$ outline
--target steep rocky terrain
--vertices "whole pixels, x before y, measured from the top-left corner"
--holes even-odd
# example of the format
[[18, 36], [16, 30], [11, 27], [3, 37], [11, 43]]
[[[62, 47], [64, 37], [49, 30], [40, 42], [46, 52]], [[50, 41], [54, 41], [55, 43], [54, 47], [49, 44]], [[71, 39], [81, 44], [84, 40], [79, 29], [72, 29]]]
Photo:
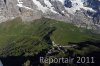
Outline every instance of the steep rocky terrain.
[[99, 30], [100, 28], [100, 24], [99, 26], [100, 20], [100, 1], [98, 0], [0, 0], [0, 22], [3, 22], [7, 20], [12, 19], [16, 17], [20, 17], [19, 16], [24, 20], [22, 21], [29, 21], [43, 17], [45, 17], [58, 20], [70, 22], [76, 24], [78, 26], [85, 27], [89, 29], [95, 29]]

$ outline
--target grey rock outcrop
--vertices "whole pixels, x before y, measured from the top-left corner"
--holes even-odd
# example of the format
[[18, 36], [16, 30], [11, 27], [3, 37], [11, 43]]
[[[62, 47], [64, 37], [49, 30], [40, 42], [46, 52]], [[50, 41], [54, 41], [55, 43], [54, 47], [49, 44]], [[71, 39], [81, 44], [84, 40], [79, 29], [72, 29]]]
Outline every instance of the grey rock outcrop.
[[[76, 25], [80, 27], [84, 27], [90, 29], [96, 29], [100, 28], [99, 26], [100, 24], [100, 1], [98, 0], [73, 0], [75, 1], [71, 0], [0, 0], [0, 22], [3, 22], [8, 20], [13, 19], [17, 17], [21, 17], [23, 21], [30, 21], [36, 19], [38, 19], [42, 17], [45, 17], [58, 20], [67, 22], [74, 23]], [[97, 27], [94, 27], [95, 26]]]

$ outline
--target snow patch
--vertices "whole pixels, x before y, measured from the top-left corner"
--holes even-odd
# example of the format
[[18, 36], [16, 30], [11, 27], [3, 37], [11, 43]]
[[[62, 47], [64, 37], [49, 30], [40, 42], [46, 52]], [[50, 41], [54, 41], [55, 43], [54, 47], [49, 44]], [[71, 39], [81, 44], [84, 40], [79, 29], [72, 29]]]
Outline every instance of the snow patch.
[[70, 0], [72, 3], [72, 7], [70, 8], [66, 8], [65, 6], [65, 8], [68, 12], [73, 14], [74, 13], [78, 10], [84, 9], [85, 10], [89, 10], [93, 12], [97, 12], [91, 8], [87, 7], [86, 6], [85, 8], [83, 4], [85, 0]]
[[22, 7], [24, 6], [22, 4], [24, 3], [20, 0], [17, 0], [18, 2], [17, 6]]
[[54, 6], [53, 8], [52, 5], [49, 0], [44, 0], [44, 2], [47, 6], [53, 13], [58, 13], [54, 10]]
[[42, 11], [44, 13], [48, 12], [48, 10], [54, 13], [57, 13], [52, 6], [52, 4], [48, 1], [50, 0], [44, 0], [44, 3], [48, 6], [43, 6], [40, 2], [36, 0], [32, 0], [34, 4], [38, 7], [37, 9]]
[[18, 2], [17, 6], [20, 7], [24, 8], [28, 10], [34, 10], [31, 8], [23, 5], [23, 1], [21, 0], [17, 0]]
[[35, 5], [37, 5], [38, 9], [39, 10], [41, 10], [44, 14], [45, 12], [48, 8], [43, 6], [40, 2], [36, 0], [32, 0]]

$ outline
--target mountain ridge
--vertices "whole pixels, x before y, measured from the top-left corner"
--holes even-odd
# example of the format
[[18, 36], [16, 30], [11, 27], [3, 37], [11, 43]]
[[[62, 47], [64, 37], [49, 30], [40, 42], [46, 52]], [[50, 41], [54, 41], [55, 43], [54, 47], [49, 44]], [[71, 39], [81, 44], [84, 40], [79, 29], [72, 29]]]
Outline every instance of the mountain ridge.
[[30, 21], [41, 18], [42, 17], [50, 18], [53, 19], [57, 20], [62, 21], [73, 23], [78, 26], [85, 27], [87, 27], [87, 29], [91, 29], [98, 30], [100, 29], [100, 2], [99, 0], [90, 0], [92, 1], [88, 0], [27, 0], [29, 1], [25, 0], [13, 0], [15, 1], [9, 0], [0, 0], [0, 22], [3, 22], [8, 20], [11, 19], [11, 20], [17, 17], [21, 17], [23, 21]]

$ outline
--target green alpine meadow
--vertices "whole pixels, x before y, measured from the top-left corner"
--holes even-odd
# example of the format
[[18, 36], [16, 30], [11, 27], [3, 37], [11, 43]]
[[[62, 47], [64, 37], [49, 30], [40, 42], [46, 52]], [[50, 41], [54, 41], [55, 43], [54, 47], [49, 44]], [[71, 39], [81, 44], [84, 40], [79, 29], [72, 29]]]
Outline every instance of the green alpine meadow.
[[[23, 64], [23, 66], [31, 66], [32, 62], [33, 62], [32, 58], [37, 57], [39, 58], [40, 56], [49, 57], [62, 57], [77, 56], [85, 56], [91, 53], [98, 52], [100, 52], [100, 47], [99, 43], [100, 39], [100, 34], [93, 33], [91, 29], [81, 28], [76, 26], [72, 24], [61, 21], [57, 21], [52, 19], [46, 18], [42, 17], [44, 18], [39, 19], [29, 22], [24, 22], [20, 19], [22, 18], [18, 18], [11, 20], [6, 21], [8, 22], [2, 22], [0, 25], [0, 57], [4, 59], [5, 58], [9, 59], [9, 57], [19, 57], [19, 58], [21, 61], [20, 57], [23, 57], [27, 59], [22, 62], [19, 64]], [[42, 64], [45, 66], [50, 66], [47, 64]], [[47, 53], [50, 52], [51, 54]], [[34, 60], [39, 60], [37, 59], [36, 59]], [[7, 59], [6, 61], [8, 62]], [[59, 49], [60, 47], [60, 51]], [[37, 65], [39, 65], [38, 63]], [[53, 51], [50, 51], [51, 50]], [[8, 64], [9, 66], [9, 63]]]

